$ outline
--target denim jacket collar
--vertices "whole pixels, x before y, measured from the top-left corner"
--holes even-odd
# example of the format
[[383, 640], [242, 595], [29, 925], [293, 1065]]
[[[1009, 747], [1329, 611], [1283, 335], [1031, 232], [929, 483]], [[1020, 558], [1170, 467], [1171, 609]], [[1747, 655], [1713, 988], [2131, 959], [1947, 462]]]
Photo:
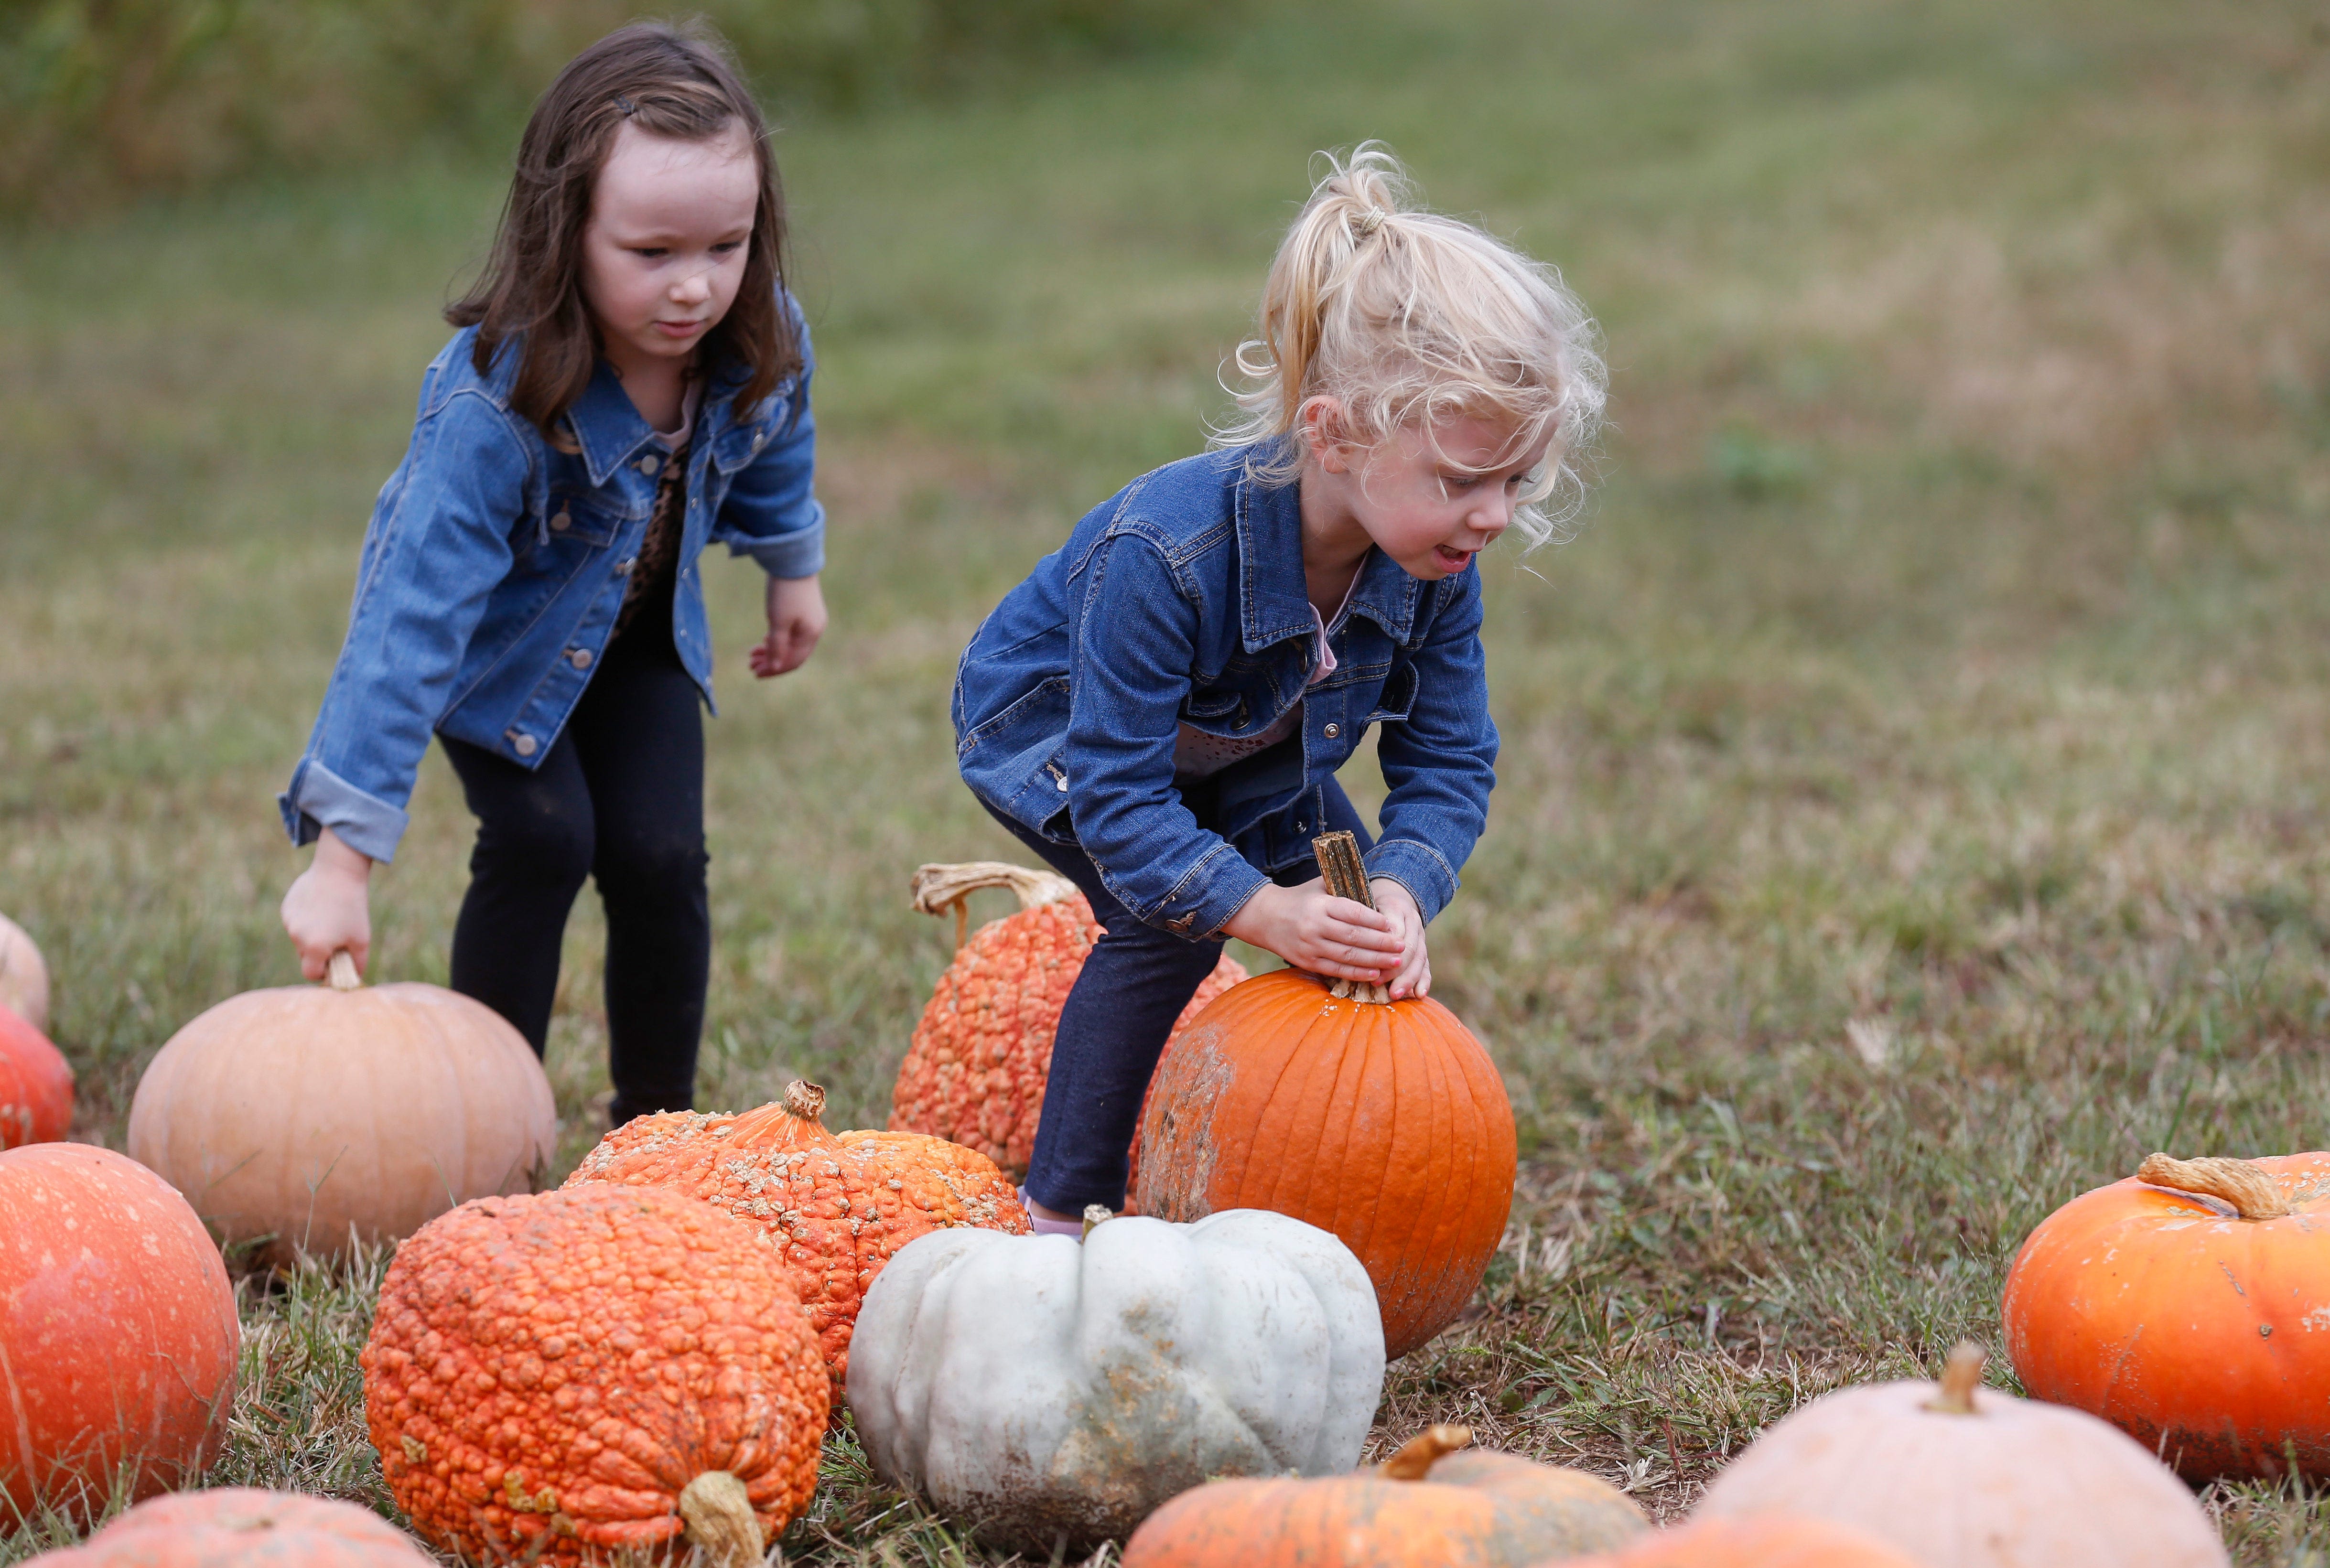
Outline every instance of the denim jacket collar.
[[[1245, 585], [1241, 637], [1246, 652], [1255, 653], [1272, 644], [1312, 634], [1313, 621], [1301, 554], [1300, 486], [1293, 483], [1264, 486], [1242, 473], [1237, 481], [1235, 525], [1241, 579]], [[1378, 548], [1366, 556], [1349, 601], [1350, 612], [1368, 615], [1397, 643], [1408, 640], [1422, 585]]]
[[[656, 435], [630, 399], [611, 364], [602, 357], [596, 364], [592, 381], [566, 414], [569, 429], [573, 432], [593, 486], [601, 486]], [[716, 404], [742, 384], [743, 376], [734, 367], [724, 364], [707, 379], [698, 416], [698, 432], [707, 434], [712, 427], [703, 422]]]

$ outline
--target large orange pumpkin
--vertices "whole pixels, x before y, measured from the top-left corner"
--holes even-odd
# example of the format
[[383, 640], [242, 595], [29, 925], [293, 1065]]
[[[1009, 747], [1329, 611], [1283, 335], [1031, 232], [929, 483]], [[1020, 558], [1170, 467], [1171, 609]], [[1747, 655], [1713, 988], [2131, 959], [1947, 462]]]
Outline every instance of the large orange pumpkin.
[[[930, 1134], [974, 1148], [996, 1162], [1014, 1181], [1024, 1180], [1032, 1154], [1058, 1018], [1088, 953], [1103, 931], [1084, 896], [1063, 876], [999, 862], [923, 865], [914, 876], [914, 905], [924, 913], [955, 912], [958, 949], [920, 1018], [896, 1080], [889, 1129]], [[965, 901], [973, 891], [1008, 885], [1020, 900], [1021, 911], [988, 923], [965, 940]], [[1177, 1035], [1217, 997], [1248, 978], [1243, 968], [1225, 954], [1175, 1023]], [[1138, 1170], [1138, 1136], [1131, 1155]]]
[[158, 1497], [118, 1516], [81, 1546], [33, 1559], [46, 1568], [431, 1568], [432, 1561], [405, 1535], [369, 1511], [345, 1501], [247, 1488], [225, 1488]]
[[223, 1440], [241, 1341], [234, 1299], [219, 1253], [186, 1202], [157, 1176], [120, 1154], [89, 1145], [43, 1142], [0, 1153], [0, 1526], [43, 1504], [84, 1519], [109, 1500], [116, 1480], [126, 1475], [133, 1498], [185, 1483], [213, 1460]]
[[63, 1055], [31, 1022], [5, 1006], [0, 1006], [0, 1149], [62, 1139], [69, 1129], [73, 1111], [74, 1076]]
[[1379, 1568], [1385, 1564], [1431, 1563], [1435, 1568], [1511, 1568], [1619, 1547], [1649, 1529], [1642, 1512], [1617, 1489], [1583, 1472], [1549, 1467], [1509, 1454], [1462, 1450], [1472, 1440], [1466, 1428], [1437, 1425], [1418, 1435], [1384, 1464], [1351, 1475], [1320, 1478], [1228, 1479], [1211, 1481], [1178, 1496], [1150, 1516], [1125, 1544], [1122, 1568]]
[[431, 1222], [399, 1247], [384, 1285], [373, 1333], [362, 1355], [368, 1428], [392, 1495], [425, 1538], [476, 1560], [580, 1563], [623, 1548], [700, 1547], [716, 1568], [759, 1564], [765, 1544], [804, 1508], [814, 1490], [829, 1395], [815, 1339], [779, 1261], [750, 1229], [709, 1205], [664, 1191], [600, 1185], [545, 1194], [478, 1199]]
[[428, 1219], [470, 1197], [529, 1191], [553, 1155], [557, 1129], [552, 1091], [539, 1063], [516, 1031], [483, 1003], [436, 987], [411, 982], [364, 987], [346, 953], [335, 955], [328, 987], [298, 986], [245, 993], [211, 1008], [179, 1030], [147, 1067], [134, 1097], [128, 1127], [128, 1152], [177, 1185], [228, 1244], [264, 1240], [260, 1260], [281, 1266], [300, 1251], [325, 1252], [407, 1235]]
[[1861, 1532], [1817, 1518], [1770, 1516], [1738, 1519], [1711, 1519], [1654, 1533], [1614, 1554], [1581, 1558], [1549, 1558], [1537, 1568], [1922, 1568], [1917, 1560]]
[[968, 1224], [1022, 1235], [1030, 1228], [1013, 1185], [987, 1157], [948, 1141], [918, 1134], [868, 1130], [829, 1133], [820, 1121], [826, 1094], [820, 1087], [796, 1080], [780, 1101], [735, 1116], [673, 1111], [638, 1119], [606, 1136], [569, 1178], [567, 1187], [606, 1182], [664, 1187], [711, 1202], [759, 1226], [778, 1249], [820, 1342], [838, 1404], [846, 1378], [848, 1344], [865, 1290], [900, 1246], [936, 1228]]
[[2330, 1478], [2330, 1152], [2248, 1160], [2146, 1158], [2136, 1176], [2088, 1193], [2057, 1210], [2028, 1237], [2007, 1276], [2003, 1310], [2008, 1356], [2033, 1397], [2086, 1411], [2117, 1425], [2192, 1479], [2280, 1475], [2291, 1465], [2313, 1478]]
[[27, 932], [4, 914], [0, 914], [0, 1007], [14, 1012], [36, 1029], [45, 1031], [48, 1025], [50, 997], [50, 978], [44, 959]]
[[1264, 1208], [1296, 1217], [1337, 1234], [1366, 1265], [1378, 1294], [1388, 1356], [1405, 1355], [1446, 1327], [1469, 1302], [1504, 1232], [1516, 1175], [1516, 1130], [1503, 1083], [1482, 1047], [1444, 1006], [1426, 998], [1384, 1003], [1334, 997], [1326, 981], [1287, 968], [1253, 978], [1227, 992], [1187, 1029], [1153, 1079], [1143, 1130], [1147, 1152], [1136, 1193], [1141, 1213], [1180, 1223], [1228, 1208]]

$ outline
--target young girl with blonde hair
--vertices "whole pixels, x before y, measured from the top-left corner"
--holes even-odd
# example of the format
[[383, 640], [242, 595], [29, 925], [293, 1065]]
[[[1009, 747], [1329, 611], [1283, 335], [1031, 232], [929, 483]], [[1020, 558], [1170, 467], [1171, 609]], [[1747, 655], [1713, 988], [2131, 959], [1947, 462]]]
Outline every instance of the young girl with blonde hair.
[[282, 901], [282, 921], [311, 979], [339, 949], [366, 962], [370, 869], [396, 852], [418, 765], [433, 733], [449, 757], [478, 825], [470, 883], [453, 931], [450, 985], [497, 1009], [542, 1053], [556, 987], [564, 925], [583, 880], [595, 877], [608, 918], [605, 979], [614, 1121], [690, 1105], [709, 967], [700, 705], [710, 704], [712, 658], [697, 556], [715, 540], [766, 571], [767, 632], [749, 664], [764, 679], [799, 666], [822, 634], [823, 512], [812, 493], [811, 354], [804, 319], [783, 282], [784, 211], [765, 124], [741, 77], [710, 33], [642, 23], [619, 30], [575, 57], [545, 92], [522, 135], [515, 176], [485, 274], [446, 314], [459, 330], [424, 373], [412, 443], [381, 493], [365, 538], [346, 639], [308, 744], [279, 803], [289, 834], [317, 852]]
[[[1040, 1228], [1071, 1229], [1086, 1204], [1122, 1206], [1128, 1148], [1148, 1082], [1174, 1021], [1233, 935], [1321, 976], [1387, 985], [1395, 999], [1429, 992], [1425, 927], [1457, 892], [1459, 872], [1484, 827], [1498, 742], [1487, 703], [1477, 554], [1511, 528], [1542, 544], [1583, 498], [1579, 466], [1599, 426], [1605, 388], [1594, 324], [1555, 272], [1462, 222], [1416, 209], [1397, 162], [1372, 143], [1331, 165], [1283, 242], [1263, 292], [1258, 336], [1237, 351], [1240, 415], [1209, 451], [1146, 475], [1091, 512], [981, 625], [961, 660], [952, 704], [961, 775], [998, 821], [1085, 893], [1103, 930], [1062, 1012], [1025, 1195]], [[1378, 909], [1330, 895], [1317, 877], [1312, 838], [1338, 828], [1358, 836]], [[1388, 794], [1371, 836], [1333, 777], [1374, 724]]]

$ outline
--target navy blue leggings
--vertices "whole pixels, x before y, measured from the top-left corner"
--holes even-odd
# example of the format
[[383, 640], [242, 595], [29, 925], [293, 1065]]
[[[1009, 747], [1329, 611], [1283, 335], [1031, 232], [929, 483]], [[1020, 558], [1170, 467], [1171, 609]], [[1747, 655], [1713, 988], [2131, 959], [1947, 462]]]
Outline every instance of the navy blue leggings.
[[[1103, 885], [1094, 861], [1075, 844], [1057, 845], [995, 813], [1002, 825], [1084, 893], [1104, 932], [1088, 956], [1065, 1006], [1057, 1028], [1027, 1186], [1029, 1195], [1050, 1209], [1074, 1215], [1093, 1203], [1121, 1210], [1125, 1195], [1129, 1150], [1151, 1077], [1176, 1019], [1220, 959], [1222, 939], [1189, 940], [1139, 921]], [[1351, 830], [1365, 851], [1374, 840], [1340, 786], [1331, 779], [1323, 785], [1324, 830]], [[1316, 864], [1299, 863], [1273, 874], [1273, 881], [1291, 887], [1317, 878]], [[1216, 827], [1201, 796], [1189, 800], [1201, 826]]]

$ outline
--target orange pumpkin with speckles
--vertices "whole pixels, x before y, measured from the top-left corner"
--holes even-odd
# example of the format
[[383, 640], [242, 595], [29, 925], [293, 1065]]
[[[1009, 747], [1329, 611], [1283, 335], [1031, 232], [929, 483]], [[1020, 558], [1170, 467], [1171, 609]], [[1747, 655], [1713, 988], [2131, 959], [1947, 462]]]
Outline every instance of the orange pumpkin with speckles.
[[[942, 1137], [984, 1153], [1016, 1181], [1024, 1179], [1032, 1154], [1058, 1019], [1084, 960], [1103, 931], [1084, 897], [1064, 877], [997, 862], [925, 865], [915, 875], [915, 906], [931, 913], [952, 908], [961, 920], [962, 900], [980, 889], [1009, 886], [1022, 902], [1020, 911], [984, 925], [961, 943], [920, 1018], [895, 1085], [889, 1129]], [[1225, 954], [1175, 1023], [1176, 1034], [1219, 995], [1248, 978], [1245, 969]], [[1138, 1169], [1138, 1132], [1131, 1156]]]
[[65, 1058], [37, 1027], [5, 1006], [0, 1005], [0, 1149], [63, 1139], [70, 1127], [73, 1110], [74, 1076]]
[[829, 1132], [821, 1125], [824, 1090], [796, 1080], [781, 1100], [737, 1116], [672, 1111], [638, 1119], [606, 1136], [567, 1181], [568, 1189], [599, 1182], [658, 1186], [706, 1200], [759, 1226], [778, 1249], [819, 1339], [838, 1403], [847, 1374], [848, 1346], [865, 1290], [894, 1252], [921, 1234], [946, 1226], [972, 1225], [1020, 1235], [1030, 1228], [1013, 1185], [987, 1157], [946, 1140], [917, 1134], [871, 1130]]
[[234, 1299], [220, 1254], [188, 1203], [158, 1176], [121, 1154], [88, 1145], [52, 1141], [0, 1152], [0, 1533], [34, 1506], [53, 1506], [84, 1520], [110, 1499], [115, 1480], [126, 1475], [132, 1499], [190, 1482], [214, 1459], [223, 1440], [241, 1340]]
[[78, 1548], [49, 1554], [35, 1560], [45, 1568], [257, 1568], [263, 1564], [294, 1565], [298, 1568], [432, 1568], [432, 1561], [403, 1532], [360, 1507], [335, 1499], [246, 1488], [222, 1488], [167, 1495], [139, 1505], [116, 1518]]
[[362, 1355], [368, 1429], [391, 1493], [423, 1538], [476, 1560], [582, 1563], [621, 1549], [703, 1550], [721, 1568], [752, 1563], [811, 1498], [829, 1396], [814, 1337], [782, 1266], [753, 1230], [709, 1205], [664, 1191], [601, 1184], [544, 1194], [473, 1200], [429, 1223], [399, 1247], [383, 1287], [374, 1330]]

